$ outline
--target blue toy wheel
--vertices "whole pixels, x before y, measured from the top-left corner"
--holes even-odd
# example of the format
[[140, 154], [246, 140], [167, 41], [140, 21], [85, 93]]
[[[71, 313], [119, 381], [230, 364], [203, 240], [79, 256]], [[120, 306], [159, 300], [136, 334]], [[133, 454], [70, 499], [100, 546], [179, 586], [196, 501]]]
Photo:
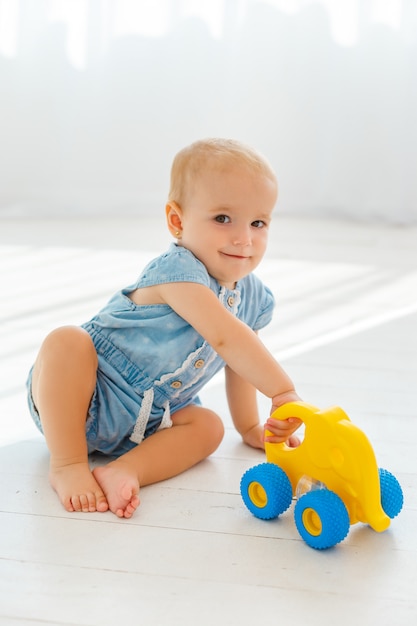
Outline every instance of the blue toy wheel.
[[292, 489], [290, 481], [285, 472], [279, 467], [272, 463], [262, 463], [246, 471], [241, 480], [240, 487], [242, 499], [251, 513], [257, 517], [263, 519], [271, 519], [276, 517], [288, 509], [292, 500]]
[[381, 504], [385, 514], [392, 519], [399, 514], [403, 506], [403, 494], [401, 486], [395, 476], [385, 469], [379, 468], [380, 483], [381, 491]]
[[298, 530], [302, 538], [310, 547], [321, 550], [329, 548], [340, 542], [347, 536], [350, 526], [350, 522], [348, 512], [345, 505], [340, 497], [335, 493], [327, 489], [322, 489], [305, 493], [297, 502], [294, 511], [295, 522]]

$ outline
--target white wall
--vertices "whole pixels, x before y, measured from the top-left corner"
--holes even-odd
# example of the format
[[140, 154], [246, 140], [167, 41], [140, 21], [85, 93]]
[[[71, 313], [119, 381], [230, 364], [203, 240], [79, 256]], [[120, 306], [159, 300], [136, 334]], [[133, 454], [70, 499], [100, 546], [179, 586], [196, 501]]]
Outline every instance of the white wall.
[[[167, 190], [170, 162], [176, 150], [196, 138], [212, 135], [232, 136], [252, 143], [269, 157], [277, 171], [281, 186], [280, 207], [288, 213], [321, 214], [404, 223], [417, 223], [417, 1], [386, 0], [396, 7], [395, 20], [375, 20], [375, 3], [367, 0], [328, 0], [319, 4], [298, 0], [289, 13], [284, 0], [263, 3], [253, 0], [211, 0], [218, 13], [210, 23], [183, 8], [191, 2], [159, 0], [160, 19], [154, 14], [147, 34], [114, 27], [123, 7], [125, 24], [136, 19], [129, 0], [75, 0], [70, 11], [66, 0], [0, 0], [0, 215], [103, 213], [129, 214], [162, 209]], [[335, 18], [349, 6], [352, 31], [343, 39]], [[58, 5], [64, 6], [66, 14], [57, 12]]]

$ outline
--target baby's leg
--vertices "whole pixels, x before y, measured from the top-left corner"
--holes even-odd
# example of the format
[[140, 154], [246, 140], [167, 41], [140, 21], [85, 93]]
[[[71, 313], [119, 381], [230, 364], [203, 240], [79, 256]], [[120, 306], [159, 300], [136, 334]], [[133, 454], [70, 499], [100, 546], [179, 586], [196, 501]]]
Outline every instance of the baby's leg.
[[143, 486], [155, 483], [174, 476], [188, 469], [214, 452], [223, 438], [224, 428], [220, 418], [210, 410], [192, 405], [179, 411], [172, 417], [173, 427], [156, 432], [139, 445], [109, 464], [95, 469], [94, 474], [106, 495], [110, 510], [120, 517], [130, 518], [139, 503], [139, 485]]
[[77, 327], [63, 327], [54, 331], [47, 337], [42, 345], [33, 370], [32, 387], [32, 396], [40, 417], [45, 437], [50, 453], [50, 481], [67, 511], [106, 511], [108, 507], [107, 500], [89, 468], [85, 426], [89, 404], [96, 384], [97, 356], [93, 342], [87, 332]]

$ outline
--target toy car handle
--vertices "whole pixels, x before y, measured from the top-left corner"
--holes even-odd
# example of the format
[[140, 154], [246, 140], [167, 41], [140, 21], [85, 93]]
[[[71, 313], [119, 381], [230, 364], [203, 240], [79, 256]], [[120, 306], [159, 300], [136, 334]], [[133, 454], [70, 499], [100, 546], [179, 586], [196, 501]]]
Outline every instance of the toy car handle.
[[284, 420], [295, 417], [301, 420], [307, 426], [314, 415], [322, 411], [318, 407], [299, 401], [295, 402], [289, 402], [275, 409], [270, 417], [279, 420]]
[[[271, 414], [271, 418], [279, 420], [285, 420], [289, 418], [299, 418], [305, 425], [307, 429], [314, 420], [318, 413], [323, 413], [321, 409], [313, 405], [298, 401], [296, 402], [289, 402], [279, 407]], [[339, 407], [332, 407], [331, 409], [327, 409], [325, 413], [333, 413], [337, 415], [337, 420], [345, 419], [345, 420], [350, 421], [350, 420], [346, 413]], [[274, 444], [282, 447], [286, 447], [286, 443], [281, 443], [279, 444]], [[273, 433], [266, 431], [266, 436], [273, 436]]]

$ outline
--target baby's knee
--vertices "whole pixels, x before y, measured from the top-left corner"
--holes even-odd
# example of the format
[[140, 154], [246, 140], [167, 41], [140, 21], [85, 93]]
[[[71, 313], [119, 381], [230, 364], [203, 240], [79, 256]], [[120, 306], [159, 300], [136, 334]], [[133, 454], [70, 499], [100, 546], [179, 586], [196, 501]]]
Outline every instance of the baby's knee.
[[56, 329], [49, 333], [42, 344], [41, 351], [73, 353], [76, 352], [86, 354], [86, 353], [95, 354], [95, 348], [90, 336], [83, 328], [75, 326], [64, 326]]
[[221, 418], [213, 411], [206, 408], [194, 405], [191, 405], [175, 413], [172, 417], [174, 427], [179, 426], [188, 426], [192, 429], [189, 432], [192, 437], [193, 444], [198, 448], [201, 459], [205, 458], [214, 452], [220, 444], [224, 435], [224, 428]]
[[222, 421], [220, 417], [214, 412], [210, 410], [207, 410], [207, 415], [205, 416], [207, 421], [207, 429], [206, 440], [210, 448], [210, 454], [216, 450], [222, 441], [224, 436], [225, 429]]
[[93, 367], [97, 367], [97, 355], [94, 344], [89, 334], [83, 328], [74, 326], [64, 326], [53, 330], [45, 339], [42, 344], [35, 366], [36, 371], [38, 364], [55, 363], [59, 364], [64, 360], [69, 366], [71, 361], [81, 362], [85, 364], [90, 363]]

